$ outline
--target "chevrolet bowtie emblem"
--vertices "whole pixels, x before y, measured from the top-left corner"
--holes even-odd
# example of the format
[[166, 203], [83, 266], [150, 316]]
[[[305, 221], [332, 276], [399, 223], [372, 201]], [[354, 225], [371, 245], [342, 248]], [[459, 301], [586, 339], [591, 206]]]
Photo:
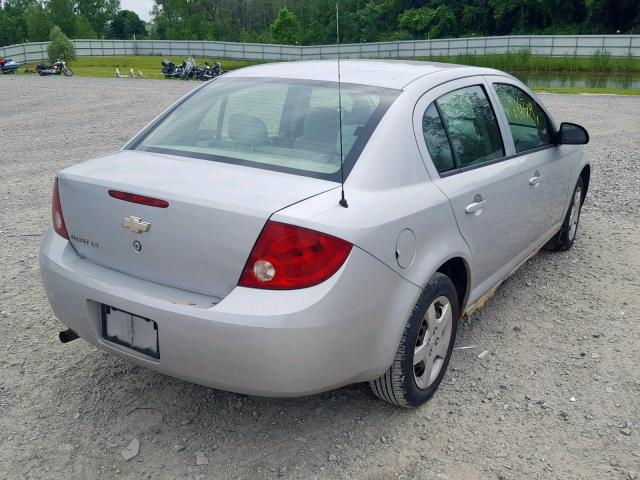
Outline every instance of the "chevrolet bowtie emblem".
[[122, 223], [122, 227], [127, 228], [130, 232], [140, 234], [149, 231], [151, 224], [147, 222], [141, 221], [140, 217], [131, 216], [125, 218]]

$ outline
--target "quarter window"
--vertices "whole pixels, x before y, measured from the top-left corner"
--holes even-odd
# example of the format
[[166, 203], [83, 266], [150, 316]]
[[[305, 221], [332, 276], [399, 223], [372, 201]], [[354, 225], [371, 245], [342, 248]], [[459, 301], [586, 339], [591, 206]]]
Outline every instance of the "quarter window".
[[505, 112], [510, 128], [514, 142], [516, 152], [518, 153], [551, 144], [551, 136], [548, 119], [544, 112], [541, 108], [529, 95], [519, 88], [509, 84], [495, 84], [494, 87], [501, 104]]
[[472, 86], [450, 92], [437, 99], [436, 103], [449, 138], [457, 167], [462, 168], [486, 162], [500, 158], [505, 155], [502, 139], [497, 119], [483, 87], [479, 86]]
[[441, 173], [455, 169], [455, 164], [450, 144], [443, 124], [435, 104], [431, 104], [427, 109], [424, 114], [422, 123], [423, 133], [428, 150], [438, 172]]

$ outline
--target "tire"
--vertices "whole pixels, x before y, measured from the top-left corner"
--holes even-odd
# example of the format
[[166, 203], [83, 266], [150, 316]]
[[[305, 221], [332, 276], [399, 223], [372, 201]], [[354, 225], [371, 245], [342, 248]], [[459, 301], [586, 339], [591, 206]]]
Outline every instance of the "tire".
[[586, 194], [584, 182], [580, 176], [573, 192], [570, 204], [560, 231], [548, 242], [546, 248], [555, 251], [565, 251], [569, 249], [573, 246], [577, 233], [582, 205]]
[[[459, 313], [458, 296], [454, 285], [450, 278], [443, 274], [437, 272], [429, 281], [420, 296], [407, 322], [393, 363], [387, 372], [380, 378], [369, 383], [374, 394], [381, 399], [398, 406], [409, 408], [418, 407], [431, 398], [439, 386], [444, 376], [450, 360], [456, 336]], [[427, 371], [430, 363], [432, 368]], [[419, 361], [420, 356], [425, 359]]]
[[71, 68], [70, 67], [66, 67], [62, 69], [63, 74], [67, 77], [71, 77], [73, 74], [73, 72]]

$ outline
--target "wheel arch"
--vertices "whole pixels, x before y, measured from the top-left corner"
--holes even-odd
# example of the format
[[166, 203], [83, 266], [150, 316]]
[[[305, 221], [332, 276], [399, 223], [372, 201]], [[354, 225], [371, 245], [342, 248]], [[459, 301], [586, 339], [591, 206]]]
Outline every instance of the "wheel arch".
[[468, 263], [461, 257], [453, 257], [442, 264], [436, 271], [448, 276], [453, 282], [458, 294], [459, 309], [460, 313], [464, 311], [470, 289], [470, 271]]
[[590, 175], [591, 171], [590, 164], [586, 164], [583, 168], [580, 173], [580, 178], [582, 179], [584, 186], [584, 191], [582, 197], [582, 198], [583, 203], [585, 199], [588, 191], [590, 179]]

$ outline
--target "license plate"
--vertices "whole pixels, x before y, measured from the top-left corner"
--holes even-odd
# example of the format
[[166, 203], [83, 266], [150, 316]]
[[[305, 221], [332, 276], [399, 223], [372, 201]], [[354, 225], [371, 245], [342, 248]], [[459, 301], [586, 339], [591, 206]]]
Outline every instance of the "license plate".
[[158, 328], [157, 323], [153, 321], [106, 305], [102, 305], [102, 323], [103, 337], [107, 340], [154, 358], [159, 360]]

